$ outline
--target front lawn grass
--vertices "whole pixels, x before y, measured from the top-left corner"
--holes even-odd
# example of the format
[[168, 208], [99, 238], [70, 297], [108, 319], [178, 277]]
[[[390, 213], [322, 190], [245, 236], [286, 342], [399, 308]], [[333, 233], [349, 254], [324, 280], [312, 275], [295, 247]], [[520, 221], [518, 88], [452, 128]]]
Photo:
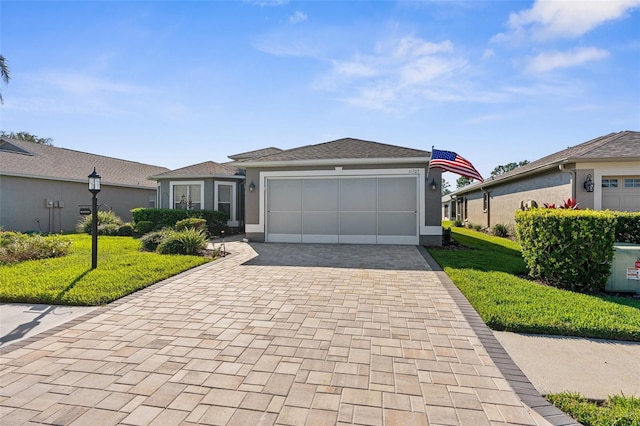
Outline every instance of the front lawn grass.
[[525, 278], [527, 270], [520, 253], [519, 244], [507, 239], [491, 236], [465, 228], [452, 228], [452, 234], [455, 240], [467, 248], [457, 249], [430, 248], [429, 252], [478, 312], [486, 324], [492, 329], [525, 333], [560, 335], [633, 341], [640, 341], [640, 299], [580, 294], [547, 286]]
[[582, 424], [586, 426], [608, 426], [612, 425], [625, 426], [636, 426], [640, 425], [640, 398], [634, 397], [626, 397], [622, 395], [613, 396], [601, 403], [589, 400], [576, 393], [549, 394], [546, 397], [550, 402]]
[[22, 262], [17, 264], [0, 266], [0, 302], [13, 302], [93, 306], [106, 304], [164, 279], [207, 262], [212, 259], [197, 256], [165, 255], [139, 251], [141, 241], [128, 237], [114, 237], [100, 236], [98, 242], [98, 268], [91, 270], [91, 236], [82, 234], [65, 236], [73, 241], [68, 255], [63, 257]]

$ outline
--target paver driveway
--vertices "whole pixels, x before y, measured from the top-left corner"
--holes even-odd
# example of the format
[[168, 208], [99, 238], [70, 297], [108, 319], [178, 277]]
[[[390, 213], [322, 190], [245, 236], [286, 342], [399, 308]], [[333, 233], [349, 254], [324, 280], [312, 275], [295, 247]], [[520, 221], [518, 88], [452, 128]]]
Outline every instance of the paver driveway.
[[498, 370], [450, 295], [415, 247], [262, 244], [226, 243], [232, 256], [165, 281], [98, 310], [71, 325], [1, 355], [0, 411], [3, 425], [42, 423], [84, 425], [133, 424], [274, 424], [315, 425], [347, 423], [374, 425], [537, 424], [533, 417]]

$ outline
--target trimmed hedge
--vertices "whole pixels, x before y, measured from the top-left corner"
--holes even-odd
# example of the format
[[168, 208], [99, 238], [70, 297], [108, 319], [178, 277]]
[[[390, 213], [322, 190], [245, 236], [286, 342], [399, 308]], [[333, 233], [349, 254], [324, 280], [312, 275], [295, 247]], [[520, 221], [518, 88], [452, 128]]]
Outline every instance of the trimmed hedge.
[[153, 223], [153, 229], [160, 229], [164, 227], [174, 227], [178, 221], [180, 221], [191, 218], [198, 218], [205, 219], [210, 233], [217, 234], [216, 230], [224, 229], [229, 216], [223, 212], [211, 210], [193, 210], [171, 209], [149, 208], [137, 208], [131, 210], [133, 219], [136, 224], [146, 221]]
[[614, 211], [613, 213], [617, 220], [615, 230], [615, 241], [620, 242], [636, 244], [640, 244], [640, 212], [624, 212]]
[[522, 247], [522, 254], [528, 268], [530, 276], [547, 282], [556, 287], [585, 293], [604, 291], [611, 267], [614, 252], [613, 247], [615, 240], [616, 216], [610, 212], [583, 210], [547, 209], [532, 209], [532, 210], [516, 212], [516, 231]]

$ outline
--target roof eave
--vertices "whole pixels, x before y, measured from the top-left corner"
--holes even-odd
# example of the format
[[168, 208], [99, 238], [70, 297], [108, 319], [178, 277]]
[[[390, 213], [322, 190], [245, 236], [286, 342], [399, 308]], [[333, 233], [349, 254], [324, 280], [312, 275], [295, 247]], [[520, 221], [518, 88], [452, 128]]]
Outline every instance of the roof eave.
[[300, 160], [261, 161], [254, 161], [238, 162], [236, 166], [242, 168], [262, 168], [285, 167], [331, 166], [357, 165], [372, 164], [383, 164], [387, 165], [392, 164], [424, 163], [427, 167], [430, 157], [394, 157], [392, 158], [350, 158], [328, 159]]
[[247, 178], [243, 175], [235, 175], [213, 174], [205, 174], [203, 175], [180, 175], [168, 176], [156, 175], [150, 176], [146, 179], [157, 181], [163, 179], [207, 179], [214, 178], [223, 179], [221, 178], [228, 179], [237, 179], [241, 180]]
[[[49, 176], [34, 175], [0, 171], [0, 176], [8, 176], [24, 178], [35, 179], [58, 181], [74, 183], [82, 183], [86, 184], [89, 182], [85, 179], [79, 179]], [[155, 190], [155, 188], [150, 186], [119, 183], [110, 182], [102, 180], [101, 185], [130, 188]]]

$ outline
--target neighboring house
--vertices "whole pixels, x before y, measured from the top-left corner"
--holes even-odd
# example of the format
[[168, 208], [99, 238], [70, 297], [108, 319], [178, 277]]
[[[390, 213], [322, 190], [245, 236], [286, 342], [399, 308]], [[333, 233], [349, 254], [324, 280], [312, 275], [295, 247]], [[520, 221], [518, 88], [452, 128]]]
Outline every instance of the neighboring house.
[[305, 146], [236, 162], [235, 166], [245, 169], [247, 181], [245, 227], [247, 237], [252, 241], [283, 242], [393, 244], [419, 244], [440, 245], [442, 237], [440, 210], [440, 188], [431, 189], [430, 181], [441, 182], [441, 169], [431, 169], [427, 182], [427, 169], [431, 152], [356, 139], [346, 138], [329, 142]]
[[157, 181], [158, 207], [162, 208], [196, 210], [204, 209], [221, 211], [227, 213], [229, 217], [227, 225], [231, 227], [238, 228], [242, 226], [244, 221], [244, 182], [245, 178], [241, 170], [229, 164], [221, 164], [211, 161], [205, 162], [150, 176], [149, 179]]
[[73, 232], [78, 221], [83, 217], [79, 215], [80, 206], [91, 206], [92, 195], [88, 190], [88, 175], [95, 169], [102, 178], [102, 190], [97, 196], [100, 210], [112, 210], [125, 221], [131, 221], [130, 209], [138, 207], [155, 207], [156, 189], [154, 184], [147, 179], [149, 175], [164, 172], [166, 168], [29, 142], [17, 141], [1, 137], [0, 142], [0, 227], [6, 230], [53, 232]]
[[560, 205], [569, 198], [577, 200], [580, 209], [640, 211], [640, 131], [624, 131], [607, 135], [560, 151], [498, 176], [490, 178], [481, 183], [474, 183], [451, 193], [451, 200], [442, 199], [443, 210], [456, 211], [457, 215], [450, 217], [487, 228], [500, 224], [513, 226], [515, 221], [515, 210], [536, 206], [543, 207], [544, 203]]

